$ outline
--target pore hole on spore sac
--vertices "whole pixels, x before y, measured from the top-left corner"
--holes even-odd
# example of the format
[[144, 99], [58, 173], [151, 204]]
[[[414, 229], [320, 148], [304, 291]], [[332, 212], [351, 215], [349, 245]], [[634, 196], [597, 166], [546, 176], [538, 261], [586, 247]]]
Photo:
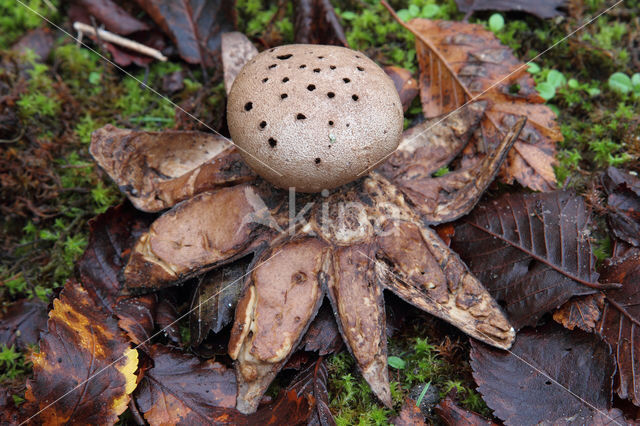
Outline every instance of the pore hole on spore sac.
[[359, 97], [355, 94], [353, 95], [352, 96], [353, 101], [358, 101]]
[[296, 117], [297, 120], [305, 120], [306, 118], [306, 116], [304, 114], [300, 113], [298, 113]]
[[327, 95], [328, 99], [329, 97], [330, 99], [335, 97], [335, 93], [333, 92], [328, 92]]
[[280, 60], [285, 60], [290, 58], [294, 55], [290, 54], [287, 54], [283, 55], [279, 55], [276, 57]]
[[245, 111], [249, 111], [251, 110], [253, 106], [252, 102], [247, 102], [244, 106]]
[[259, 125], [260, 128], [263, 129], [266, 127], [267, 123], [266, 121], [261, 121]]
[[275, 148], [277, 144], [277, 140], [271, 137], [268, 140], [268, 142], [271, 148]]

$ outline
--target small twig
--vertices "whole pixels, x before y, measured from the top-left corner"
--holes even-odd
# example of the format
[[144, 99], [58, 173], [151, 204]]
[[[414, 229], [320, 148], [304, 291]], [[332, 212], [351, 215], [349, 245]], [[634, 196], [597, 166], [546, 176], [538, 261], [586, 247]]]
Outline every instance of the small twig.
[[97, 30], [90, 26], [80, 22], [75, 22], [73, 25], [74, 29], [81, 34], [85, 33], [93, 36], [100, 37], [103, 41], [112, 43], [137, 52], [157, 59], [161, 61], [167, 61], [167, 57], [165, 56], [158, 50], [137, 42], [120, 36], [103, 29], [99, 29]]
[[96, 34], [97, 42], [99, 49], [103, 51], [104, 53], [107, 50], [101, 37], [100, 36], [100, 28], [98, 28], [95, 18], [92, 16], [90, 16], [91, 23], [95, 33]]
[[0, 139], [0, 144], [9, 144], [17, 142], [23, 137], [25, 133], [25, 129], [23, 128], [21, 128], [19, 134], [15, 137], [12, 139]]

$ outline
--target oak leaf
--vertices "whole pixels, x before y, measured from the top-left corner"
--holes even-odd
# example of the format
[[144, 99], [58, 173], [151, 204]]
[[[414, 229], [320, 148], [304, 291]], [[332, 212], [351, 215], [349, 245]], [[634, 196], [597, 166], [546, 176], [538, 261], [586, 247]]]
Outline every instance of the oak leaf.
[[69, 280], [58, 298], [53, 301], [53, 309], [49, 312], [48, 331], [42, 335], [39, 352], [32, 355], [34, 378], [27, 383], [27, 415], [30, 421], [46, 424], [114, 424], [127, 408], [131, 393], [137, 385], [135, 372], [138, 367], [138, 352], [131, 348], [128, 340], [116, 321], [106, 309], [95, 302], [82, 284], [74, 280]]
[[517, 59], [509, 48], [501, 44], [494, 34], [480, 25], [459, 22], [419, 19], [413, 19], [407, 24], [397, 20], [416, 36], [416, 51], [421, 72], [419, 80], [424, 114], [428, 119], [450, 113], [472, 100], [489, 100], [489, 107], [481, 124], [481, 128], [467, 148], [463, 160], [474, 162], [495, 147], [520, 116], [525, 116], [529, 119], [502, 168], [501, 178], [509, 184], [515, 179], [523, 185], [535, 190], [548, 191], [557, 187], [553, 165], [555, 161], [556, 143], [563, 139], [554, 114], [537, 93], [533, 79], [526, 72], [526, 65]]
[[520, 332], [513, 347], [508, 352], [496, 350], [472, 340], [471, 361], [473, 376], [486, 403], [506, 425], [519, 424], [592, 424], [594, 418], [607, 413], [611, 398], [613, 376], [615, 371], [609, 346], [594, 335], [579, 331], [569, 331], [552, 322], [546, 326], [535, 330], [529, 329]]
[[502, 303], [513, 326], [518, 330], [526, 325], [534, 326], [543, 314], [560, 306], [573, 296], [590, 294], [609, 285], [599, 284], [589, 237], [589, 219], [583, 199], [562, 191], [548, 193], [526, 194], [506, 194], [496, 199], [478, 205], [471, 214], [457, 222], [451, 245], [498, 302]]
[[604, 295], [600, 293], [590, 295], [577, 297], [571, 299], [554, 312], [553, 317], [554, 320], [570, 330], [572, 330], [577, 327], [582, 330], [588, 332], [593, 332], [598, 321], [600, 319], [604, 302]]

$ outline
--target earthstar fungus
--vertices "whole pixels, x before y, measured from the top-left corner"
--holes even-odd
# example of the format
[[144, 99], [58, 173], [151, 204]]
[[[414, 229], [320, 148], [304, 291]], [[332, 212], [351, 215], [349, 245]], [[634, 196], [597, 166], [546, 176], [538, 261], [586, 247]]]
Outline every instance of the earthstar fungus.
[[[474, 102], [446, 117], [414, 126], [399, 137], [403, 115], [398, 97], [384, 86], [390, 83], [363, 54], [332, 46], [282, 46], [260, 54], [241, 71], [231, 91], [229, 103], [229, 128], [238, 148], [219, 137], [196, 132], [137, 132], [106, 127], [94, 133], [90, 152], [138, 208], [148, 211], [166, 210], [136, 242], [123, 274], [128, 291], [149, 291], [177, 284], [252, 255], [246, 277], [229, 285], [242, 286], [228, 347], [235, 364], [238, 385], [237, 408], [244, 413], [255, 411], [263, 393], [298, 345], [327, 295], [343, 338], [365, 379], [382, 402], [391, 406], [388, 373], [383, 290], [390, 290], [411, 304], [454, 325], [472, 337], [499, 348], [510, 348], [516, 334], [496, 302], [457, 256], [428, 225], [455, 220], [471, 210], [493, 178], [524, 125], [522, 118], [502, 137], [502, 141], [477, 160], [438, 178], [432, 174], [455, 159], [477, 129], [487, 106], [484, 102]], [[294, 202], [286, 192], [256, 176], [240, 157], [277, 186], [294, 186], [305, 191], [332, 190], [299, 195]], [[252, 163], [250, 154], [272, 166], [288, 167], [279, 176]], [[338, 156], [329, 153], [333, 126], [335, 141], [349, 147]], [[358, 173], [380, 161], [380, 165], [354, 181]], [[350, 109], [360, 102], [368, 107]]]

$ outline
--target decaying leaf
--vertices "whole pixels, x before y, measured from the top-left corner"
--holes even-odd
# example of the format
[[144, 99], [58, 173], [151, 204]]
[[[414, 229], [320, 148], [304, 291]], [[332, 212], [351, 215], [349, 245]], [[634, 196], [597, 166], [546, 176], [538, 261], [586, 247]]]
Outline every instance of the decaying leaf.
[[15, 346], [19, 349], [25, 349], [30, 345], [38, 342], [40, 331], [45, 330], [47, 322], [47, 304], [35, 298], [33, 300], [23, 299], [17, 301], [10, 305], [5, 314], [0, 317], [0, 345]]
[[576, 327], [587, 332], [593, 332], [597, 323], [601, 316], [602, 310], [604, 303], [604, 295], [600, 293], [590, 295], [575, 297], [567, 302], [554, 312], [553, 319], [567, 328], [572, 330]]
[[128, 202], [109, 209], [89, 222], [90, 232], [88, 246], [76, 265], [78, 275], [84, 287], [96, 303], [112, 313], [122, 287], [119, 276], [131, 248], [137, 239], [148, 227], [153, 217], [135, 210]]
[[158, 303], [155, 314], [155, 322], [160, 330], [162, 330], [163, 334], [169, 338], [169, 340], [175, 344], [180, 344], [181, 338], [178, 320], [178, 313], [172, 301], [166, 298], [162, 298]]
[[327, 387], [327, 380], [328, 374], [326, 366], [322, 358], [320, 358], [315, 362], [311, 363], [304, 369], [299, 372], [294, 378], [287, 389], [296, 391], [297, 396], [302, 397], [306, 395], [312, 395], [315, 400], [315, 409], [308, 420], [307, 424], [311, 426], [332, 426], [336, 424], [332, 414], [329, 408], [329, 397]]
[[391, 420], [391, 423], [396, 426], [417, 426], [426, 425], [424, 420], [424, 416], [414, 400], [410, 398], [406, 398], [404, 403], [399, 413], [396, 417]]
[[316, 317], [309, 327], [306, 334], [301, 343], [300, 347], [306, 351], [315, 351], [321, 356], [331, 354], [338, 351], [343, 345], [341, 336], [332, 312], [329, 305], [325, 303], [320, 309]]
[[599, 284], [589, 238], [589, 219], [583, 199], [562, 190], [550, 193], [526, 194], [507, 194], [477, 206], [471, 214], [459, 221], [456, 227], [451, 246], [498, 301], [502, 301], [510, 320], [517, 329], [527, 325], [534, 326], [543, 314], [562, 305], [572, 296], [589, 294], [611, 285]]
[[418, 83], [413, 77], [409, 70], [395, 66], [385, 66], [383, 69], [392, 80], [400, 97], [404, 113], [408, 110], [415, 97], [418, 95], [419, 91]]
[[594, 417], [601, 415], [606, 417], [611, 398], [613, 376], [615, 368], [610, 356], [611, 351], [608, 345], [595, 336], [578, 330], [570, 331], [552, 322], [547, 326], [534, 330], [527, 329], [519, 333], [515, 343], [509, 352], [499, 351], [482, 344], [472, 341], [471, 360], [473, 376], [486, 403], [505, 424], [511, 425], [547, 423], [554, 424], [593, 424]]
[[609, 167], [603, 179], [604, 187], [608, 194], [607, 202], [608, 206], [607, 216], [612, 230], [616, 237], [636, 247], [640, 246], [640, 179], [626, 171], [620, 170], [613, 167]]
[[277, 373], [282, 367], [300, 341], [321, 304], [323, 295], [318, 276], [323, 267], [326, 245], [317, 239], [305, 238], [288, 242], [281, 246], [276, 246], [264, 253], [253, 269], [246, 287], [236, 309], [236, 316], [229, 343], [229, 354], [236, 362], [237, 367], [238, 391], [237, 409], [247, 414], [255, 410], [262, 396]]
[[622, 283], [623, 287], [618, 290], [607, 290], [605, 304], [600, 322], [596, 325], [596, 331], [611, 345], [617, 367], [616, 384], [616, 391], [620, 397], [631, 400], [636, 406], [640, 406], [640, 346], [637, 342], [640, 342], [640, 249], [634, 249], [622, 258], [615, 258], [610, 260], [603, 273], [603, 281]]
[[115, 307], [116, 314], [118, 318], [118, 323], [121, 329], [125, 331], [132, 342], [137, 345], [147, 342], [151, 337], [156, 324], [154, 319], [158, 302], [158, 298], [157, 294], [150, 294], [141, 296], [126, 298], [118, 302]]
[[133, 33], [150, 29], [149, 25], [132, 16], [114, 1], [110, 0], [76, 0], [72, 2], [77, 5], [104, 25], [107, 30], [122, 35], [128, 35]]
[[108, 124], [92, 133], [91, 154], [96, 161], [111, 177], [137, 208], [144, 211], [155, 212], [172, 206], [199, 193], [251, 180], [256, 176], [244, 163], [235, 148], [221, 136], [194, 131], [175, 131], [149, 132], [120, 129]]
[[248, 38], [240, 32], [231, 32], [222, 34], [221, 48], [225, 89], [228, 96], [234, 80], [244, 65], [251, 59], [258, 54], [258, 51]]
[[407, 24], [397, 20], [416, 36], [416, 49], [421, 73], [419, 81], [424, 114], [428, 119], [452, 112], [472, 99], [489, 100], [489, 107], [481, 123], [481, 128], [473, 143], [468, 146], [465, 155], [467, 161], [476, 161], [498, 144], [516, 121], [518, 116], [526, 116], [528, 121], [503, 167], [503, 179], [509, 183], [515, 179], [523, 185], [535, 190], [547, 191], [555, 189], [556, 183], [553, 167], [555, 160], [555, 144], [563, 138], [555, 119], [555, 114], [544, 104], [544, 100], [537, 93], [533, 79], [526, 72], [526, 66], [514, 56], [509, 48], [501, 44], [494, 34], [480, 25], [460, 22], [414, 19]]
[[457, 405], [455, 401], [449, 396], [447, 396], [436, 405], [435, 410], [436, 414], [441, 418], [446, 425], [451, 426], [497, 426], [495, 423], [488, 420], [476, 413], [465, 409]]
[[232, 320], [235, 307], [243, 287], [244, 279], [248, 269], [251, 258], [245, 258], [219, 268], [202, 276], [195, 289], [191, 305], [190, 318], [189, 316], [191, 345], [196, 346], [202, 342], [210, 331], [217, 333]]
[[182, 424], [212, 424], [218, 421], [218, 417], [227, 415], [228, 409], [235, 406], [236, 392], [235, 376], [233, 371], [212, 360], [203, 361], [191, 355], [159, 345], [154, 345], [149, 348], [149, 355], [153, 360], [154, 366], [146, 371], [135, 395], [137, 403], [145, 418], [151, 425], [166, 424], [174, 424], [178, 421]]
[[128, 340], [111, 314], [96, 302], [78, 281], [69, 280], [58, 298], [53, 301], [54, 308], [49, 312], [48, 331], [42, 335], [39, 352], [32, 355], [34, 378], [28, 381], [26, 395], [28, 416], [36, 416], [29, 421], [46, 424], [113, 424], [126, 409], [132, 392], [137, 385], [135, 372], [138, 367], [138, 352], [130, 347]]
[[303, 44], [312, 44], [335, 45], [349, 47], [344, 32], [332, 5], [329, 0], [295, 0], [294, 5], [295, 12], [294, 31], [295, 42]]
[[187, 62], [193, 64], [201, 64], [207, 67], [216, 67], [220, 62], [221, 33], [235, 30], [237, 18], [235, 6], [235, 1], [209, 0], [184, 0], [177, 2], [170, 0], [135, 0], [139, 5], [148, 13], [155, 22], [173, 41], [176, 45], [181, 57]]
[[485, 11], [526, 12], [534, 15], [542, 19], [551, 18], [564, 15], [562, 8], [566, 7], [567, 0], [539, 0], [534, 2], [526, 0], [455, 0], [460, 11], [465, 13], [469, 16], [476, 11]]

